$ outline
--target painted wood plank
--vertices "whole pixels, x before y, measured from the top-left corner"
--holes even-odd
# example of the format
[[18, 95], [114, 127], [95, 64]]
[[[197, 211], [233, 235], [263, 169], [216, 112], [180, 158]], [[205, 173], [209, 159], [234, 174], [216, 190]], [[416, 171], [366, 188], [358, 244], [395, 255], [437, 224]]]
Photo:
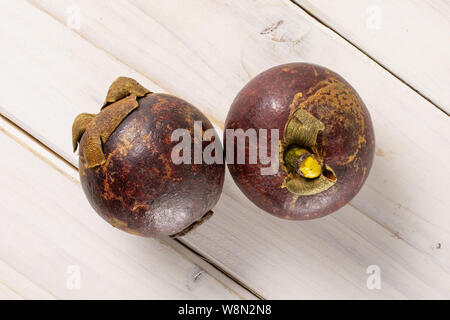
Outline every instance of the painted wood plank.
[[54, 299], [57, 298], [45, 289], [37, 285], [33, 280], [28, 278], [23, 274], [16, 270], [5, 262], [3, 261], [4, 257], [0, 257], [0, 298], [9, 300], [14, 299], [45, 299], [47, 300]]
[[[165, 242], [132, 236], [107, 226], [93, 211], [84, 199], [76, 170], [44, 149], [38, 144], [0, 118], [0, 142], [2, 149], [0, 160], [0, 174], [3, 180], [0, 185], [2, 221], [0, 228], [0, 297], [11, 299], [100, 299], [195, 299], [199, 298], [224, 299], [240, 299], [240, 295], [232, 289], [237, 285], [229, 286], [230, 280], [222, 282], [212, 276], [198, 264], [188, 259], [180, 248], [176, 251]], [[202, 261], [197, 256], [194, 261]]]
[[[16, 13], [14, 7], [4, 11], [6, 23], [13, 25], [24, 38], [18, 40], [2, 33], [2, 51], [10, 61], [19, 56], [21, 61], [29, 61], [25, 73], [18, 62], [2, 65], [8, 76], [0, 79], [14, 89], [24, 103], [17, 103], [14, 96], [0, 95], [1, 112], [9, 116], [73, 163], [76, 158], [70, 154], [70, 126], [75, 115], [80, 112], [96, 112], [110, 80], [97, 78], [102, 71], [113, 79], [120, 72], [126, 72], [154, 91], [158, 86], [195, 104], [221, 126], [233, 97], [249, 78], [270, 66], [291, 61], [308, 61], [326, 65], [342, 74], [360, 93], [372, 113], [377, 135], [378, 156], [367, 184], [351, 205], [324, 219], [302, 223], [294, 223], [273, 218], [259, 211], [243, 197], [228, 177], [223, 196], [212, 219], [184, 241], [262, 295], [269, 298], [323, 297], [348, 298], [412, 298], [449, 297], [449, 218], [445, 213], [449, 203], [444, 193], [449, 183], [438, 178], [445, 173], [428, 170], [428, 158], [442, 166], [448, 158], [448, 119], [430, 104], [337, 36], [288, 3], [275, 1], [253, 2], [194, 1], [140, 2], [124, 2], [105, 5], [106, 2], [78, 2], [82, 13], [81, 29], [74, 32], [65, 27], [69, 2], [60, 1], [57, 5], [53, 2], [33, 2], [34, 7], [24, 5]], [[380, 265], [383, 276], [383, 290], [368, 290], [366, 286], [366, 268], [372, 264]], [[27, 92], [39, 92], [41, 113], [31, 113], [29, 107], [36, 100], [17, 91], [24, 82]], [[46, 71], [43, 79], [29, 77], [30, 69], [34, 75]], [[27, 16], [27, 22], [15, 23], [18, 14]], [[45, 121], [58, 112], [57, 121]], [[39, 32], [33, 30], [32, 25], [40, 25]], [[48, 41], [49, 34], [59, 41]]]
[[446, 0], [399, 0], [395, 1], [383, 0], [343, 0], [339, 1], [331, 0], [293, 0], [306, 10], [334, 29], [358, 47], [362, 49], [384, 66], [409, 84], [448, 113], [450, 112], [450, 47], [448, 41], [450, 30], [450, 2]]

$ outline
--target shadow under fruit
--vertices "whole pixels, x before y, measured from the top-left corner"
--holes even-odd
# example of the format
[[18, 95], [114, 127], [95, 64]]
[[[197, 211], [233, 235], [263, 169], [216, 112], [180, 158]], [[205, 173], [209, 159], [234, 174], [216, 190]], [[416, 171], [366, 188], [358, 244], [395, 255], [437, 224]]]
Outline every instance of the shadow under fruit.
[[[171, 159], [172, 148], [178, 143], [171, 141], [172, 131], [182, 128], [192, 131], [195, 121], [202, 121], [203, 130], [212, 128], [212, 124], [199, 110], [185, 101], [171, 95], [152, 93], [130, 78], [118, 78], [110, 87], [105, 104], [97, 115], [82, 114], [77, 117], [73, 126], [73, 138], [74, 150], [79, 146], [79, 170], [83, 189], [89, 201], [98, 214], [113, 226], [128, 232], [143, 236], [159, 237], [166, 236], [181, 236], [205, 220], [212, 214], [211, 210], [218, 200], [222, 190], [224, 178], [224, 164], [174, 164]], [[191, 140], [193, 146], [194, 142], [192, 133]]]
[[[342, 207], [356, 195], [366, 180], [373, 161], [374, 151], [374, 134], [371, 120], [368, 110], [355, 90], [338, 74], [326, 68], [316, 65], [304, 63], [293, 63], [274, 67], [260, 74], [250, 81], [239, 93], [232, 104], [226, 120], [225, 129], [268, 129], [268, 138], [270, 142], [270, 129], [279, 129], [279, 171], [273, 175], [261, 175], [260, 168], [268, 166], [260, 163], [252, 164], [244, 164], [228, 163], [229, 170], [240, 190], [254, 203], [262, 209], [280, 218], [299, 220], [318, 218], [331, 213]], [[234, 142], [234, 156], [238, 145]], [[225, 146], [229, 144], [225, 134]], [[245, 158], [249, 158], [247, 147]]]

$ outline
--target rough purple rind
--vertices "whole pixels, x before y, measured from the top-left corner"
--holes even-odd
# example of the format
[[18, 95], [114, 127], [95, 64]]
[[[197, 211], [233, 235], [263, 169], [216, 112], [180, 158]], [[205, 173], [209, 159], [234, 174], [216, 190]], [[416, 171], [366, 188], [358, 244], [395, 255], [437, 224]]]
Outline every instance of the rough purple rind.
[[202, 121], [203, 130], [213, 128], [209, 120], [197, 109], [183, 100], [166, 94], [149, 94], [142, 98], [138, 99], [139, 107], [133, 111], [122, 121], [103, 146], [106, 164], [91, 169], [85, 166], [83, 151], [85, 140], [83, 136], [80, 142], [80, 173], [83, 189], [89, 201], [99, 215], [114, 226], [125, 231], [143, 236], [160, 237], [178, 234], [208, 213], [218, 201], [222, 190], [224, 178], [224, 164], [185, 164], [175, 165], [171, 160], [172, 148], [179, 142], [171, 142], [171, 136], [174, 129], [183, 128], [191, 131], [192, 147], [194, 142], [193, 135], [194, 121]]
[[[315, 195], [305, 196], [297, 196], [281, 186], [287, 174], [281, 167], [276, 175], [261, 176], [260, 168], [268, 165], [257, 164], [227, 164], [234, 180], [243, 193], [260, 208], [280, 218], [300, 220], [318, 218], [334, 212], [343, 206], [356, 195], [364, 183], [371, 167], [374, 154], [374, 134], [369, 112], [357, 93], [341, 76], [326, 68], [316, 65], [304, 63], [292, 63], [272, 68], [260, 74], [253, 79], [239, 92], [230, 109], [225, 124], [225, 129], [279, 129], [282, 140], [286, 123], [291, 113], [300, 107], [308, 111], [325, 125], [323, 133], [319, 134], [317, 141], [319, 155], [335, 172], [338, 181], [329, 189]], [[248, 147], [246, 157], [248, 163]], [[235, 156], [237, 151], [235, 146]]]

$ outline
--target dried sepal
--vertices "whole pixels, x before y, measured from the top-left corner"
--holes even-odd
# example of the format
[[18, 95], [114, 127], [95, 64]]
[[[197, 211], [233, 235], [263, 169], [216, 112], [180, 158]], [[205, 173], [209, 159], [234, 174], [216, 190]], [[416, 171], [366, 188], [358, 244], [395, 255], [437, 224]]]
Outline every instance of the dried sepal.
[[315, 146], [319, 132], [324, 131], [324, 124], [319, 120], [312, 115], [307, 111], [299, 108], [293, 112], [293, 113], [289, 118], [285, 128], [284, 139], [285, 144], [289, 145], [293, 145], [293, 144], [305, 147], [311, 147]]
[[82, 136], [86, 130], [88, 126], [95, 117], [97, 115], [93, 114], [83, 113], [76, 117], [72, 126], [72, 136], [73, 152], [77, 151], [78, 144]]
[[308, 148], [312, 154], [317, 153], [317, 137], [325, 128], [323, 123], [307, 111], [301, 108], [297, 108], [290, 116], [286, 124], [284, 134], [283, 141], [280, 152], [281, 166], [287, 174], [281, 186], [288, 189], [292, 193], [303, 196], [313, 195], [327, 190], [336, 183], [337, 179], [333, 171], [328, 165], [324, 164], [320, 175], [311, 179], [304, 176], [298, 173], [298, 163], [301, 163], [301, 154], [299, 159], [295, 159], [291, 156], [286, 157], [289, 153], [286, 152], [292, 147], [301, 150], [305, 150], [305, 154], [310, 154], [304, 148]]
[[75, 152], [80, 141], [85, 136], [83, 143], [83, 160], [87, 168], [92, 168], [104, 164], [105, 160], [105, 156], [103, 152], [103, 145], [118, 126], [128, 114], [138, 107], [137, 98], [142, 97], [151, 92], [142, 86], [133, 79], [125, 77], [119, 77], [110, 85], [105, 102], [100, 112], [96, 115], [83, 113], [78, 116], [73, 123], [72, 132], [72, 139], [74, 151]]
[[139, 98], [142, 97], [151, 92], [138, 83], [137, 81], [131, 78], [125, 77], [119, 77], [110, 86], [104, 103], [102, 109], [111, 104], [130, 95], [134, 95]]
[[123, 120], [128, 114], [138, 107], [137, 96], [133, 94], [112, 104], [107, 108], [102, 109], [97, 115], [93, 117], [85, 129], [84, 134], [82, 134], [84, 140], [81, 145], [83, 153], [83, 158], [87, 168], [91, 168], [102, 165], [106, 162], [102, 146]]
[[317, 194], [324, 191], [329, 189], [331, 187], [336, 183], [336, 179], [334, 173], [330, 167], [326, 165], [326, 170], [328, 170], [328, 175], [322, 174], [317, 178], [313, 179], [309, 179], [301, 176], [297, 174], [292, 174], [288, 175], [281, 186], [288, 189], [292, 193], [299, 195], [305, 196]]

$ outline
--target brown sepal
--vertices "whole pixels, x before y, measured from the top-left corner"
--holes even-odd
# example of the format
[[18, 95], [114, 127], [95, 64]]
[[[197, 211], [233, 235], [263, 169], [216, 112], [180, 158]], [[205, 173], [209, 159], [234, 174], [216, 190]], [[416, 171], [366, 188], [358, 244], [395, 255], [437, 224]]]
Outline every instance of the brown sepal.
[[307, 111], [299, 108], [293, 112], [293, 113], [289, 118], [285, 128], [284, 141], [285, 144], [290, 145], [295, 144], [304, 147], [311, 147], [315, 146], [318, 134], [324, 130], [324, 124], [312, 115]]
[[[82, 117], [78, 116], [75, 121], [73, 127], [74, 144], [78, 143], [81, 139], [81, 137], [85, 135], [85, 140], [82, 145], [84, 157], [83, 157], [86, 167], [91, 168], [104, 164], [106, 160], [103, 151], [102, 144], [106, 143], [106, 142], [109, 137], [128, 114], [138, 107], [137, 96], [133, 94], [114, 103], [103, 109], [96, 115], [90, 118], [89, 122], [86, 127], [85, 125], [87, 121]], [[74, 148], [76, 150], [76, 144]]]
[[83, 113], [76, 117], [72, 126], [72, 136], [73, 152], [77, 151], [78, 143], [80, 141], [82, 136], [86, 130], [88, 126], [95, 117], [97, 115], [93, 114]]
[[138, 83], [137, 81], [131, 78], [125, 77], [119, 77], [113, 82], [109, 88], [106, 99], [102, 107], [102, 109], [111, 104], [125, 97], [130, 95], [134, 95], [139, 98], [142, 97], [151, 92]]

